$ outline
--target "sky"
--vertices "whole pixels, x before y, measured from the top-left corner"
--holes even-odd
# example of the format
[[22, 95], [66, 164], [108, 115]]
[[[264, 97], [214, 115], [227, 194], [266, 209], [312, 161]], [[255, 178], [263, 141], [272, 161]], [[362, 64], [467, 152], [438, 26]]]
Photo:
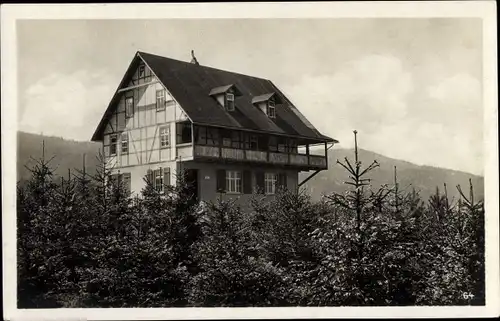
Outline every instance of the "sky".
[[481, 20], [472, 18], [377, 18], [338, 18], [334, 19], [237, 19], [91, 20], [26, 20], [17, 22], [18, 60], [18, 130], [86, 141], [90, 139], [111, 98], [136, 51], [143, 51], [189, 62], [192, 48], [200, 64], [272, 80], [320, 132], [340, 141], [338, 148], [351, 148], [354, 141], [352, 131], [357, 129], [359, 146], [386, 156], [406, 160], [417, 164], [443, 167], [483, 175], [482, 37]]

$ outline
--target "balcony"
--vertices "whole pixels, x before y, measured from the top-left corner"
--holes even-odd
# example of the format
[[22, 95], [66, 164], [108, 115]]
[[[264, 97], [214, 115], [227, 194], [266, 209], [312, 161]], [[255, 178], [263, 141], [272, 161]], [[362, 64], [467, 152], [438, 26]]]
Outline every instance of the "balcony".
[[194, 145], [194, 159], [218, 160], [263, 164], [294, 167], [305, 170], [322, 169], [327, 169], [327, 161], [326, 156], [289, 153], [282, 153], [267, 151], [248, 150], [224, 147], [200, 145]]

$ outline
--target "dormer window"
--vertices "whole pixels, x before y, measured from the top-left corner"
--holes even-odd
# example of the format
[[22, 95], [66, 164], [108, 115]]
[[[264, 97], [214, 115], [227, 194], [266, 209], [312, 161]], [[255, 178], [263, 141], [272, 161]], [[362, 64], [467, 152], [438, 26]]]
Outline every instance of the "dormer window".
[[227, 111], [235, 111], [235, 98], [242, 95], [241, 91], [234, 85], [232, 83], [231, 85], [227, 85], [214, 88], [210, 90], [209, 96], [213, 97], [219, 104], [223, 108]]
[[269, 117], [270, 118], [276, 118], [275, 104], [274, 100], [269, 100], [268, 103], [267, 110], [267, 114]]
[[280, 97], [273, 92], [253, 97], [252, 100], [252, 104], [256, 106], [257, 107], [270, 118], [275, 119], [276, 117], [276, 108], [275, 104], [278, 103], [278, 104], [282, 104], [283, 102]]
[[226, 99], [225, 106], [228, 111], [234, 111], [235, 107], [234, 100], [234, 94], [230, 93], [226, 93]]

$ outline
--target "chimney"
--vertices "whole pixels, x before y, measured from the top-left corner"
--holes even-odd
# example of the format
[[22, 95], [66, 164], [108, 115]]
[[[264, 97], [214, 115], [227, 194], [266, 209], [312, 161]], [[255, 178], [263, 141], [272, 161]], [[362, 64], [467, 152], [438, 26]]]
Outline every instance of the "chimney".
[[192, 60], [189, 62], [197, 65], [199, 65], [199, 64], [194, 54], [194, 50], [191, 50], [191, 51]]

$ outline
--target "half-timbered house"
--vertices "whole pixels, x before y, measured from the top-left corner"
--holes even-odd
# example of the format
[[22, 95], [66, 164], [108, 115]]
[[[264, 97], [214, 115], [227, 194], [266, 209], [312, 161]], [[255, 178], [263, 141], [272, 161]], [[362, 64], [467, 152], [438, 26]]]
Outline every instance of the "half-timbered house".
[[115, 174], [124, 180], [132, 193], [140, 192], [145, 185], [144, 177], [148, 177], [157, 190], [163, 191], [165, 185], [176, 184], [176, 175], [183, 172], [193, 187], [193, 191], [200, 200], [214, 200], [219, 193], [239, 196], [244, 200], [258, 189], [268, 195], [274, 194], [280, 186], [296, 192], [299, 186], [298, 175], [299, 171], [311, 171], [310, 177], [328, 167], [327, 150], [337, 141], [320, 133], [299, 111], [285, 95], [269, 80], [217, 69], [200, 65], [194, 56], [190, 63], [137, 51], [93, 135], [92, 140], [102, 142], [106, 162]]

